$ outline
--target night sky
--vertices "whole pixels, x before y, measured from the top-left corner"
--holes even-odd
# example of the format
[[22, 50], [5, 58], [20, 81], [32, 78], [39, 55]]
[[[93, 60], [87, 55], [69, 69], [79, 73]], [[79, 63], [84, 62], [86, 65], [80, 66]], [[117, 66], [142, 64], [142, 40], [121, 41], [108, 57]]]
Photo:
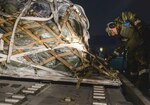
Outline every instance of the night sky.
[[90, 22], [90, 27], [89, 31], [91, 36], [89, 43], [90, 41], [90, 46], [92, 50], [97, 51], [99, 47], [105, 47], [110, 48], [116, 44], [118, 40], [115, 38], [110, 38], [108, 37], [106, 32], [105, 31], [106, 24], [111, 21], [113, 21], [114, 18], [118, 17], [121, 13], [123, 11], [131, 11], [136, 13], [142, 20], [148, 24], [150, 24], [150, 0], [72, 0], [72, 2], [81, 5], [84, 9], [86, 14]]

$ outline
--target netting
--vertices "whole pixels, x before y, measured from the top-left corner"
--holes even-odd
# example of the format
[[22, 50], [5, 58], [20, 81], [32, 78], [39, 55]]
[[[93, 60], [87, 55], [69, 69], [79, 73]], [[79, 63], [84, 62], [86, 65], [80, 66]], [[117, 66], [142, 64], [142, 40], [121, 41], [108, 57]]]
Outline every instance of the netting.
[[88, 19], [85, 14], [83, 9], [80, 5], [74, 4], [68, 0], [19, 0], [21, 1], [13, 0], [4, 0], [6, 1], [1, 0], [0, 22], [1, 44], [1, 51], [0, 56], [1, 68], [0, 73], [2, 74], [24, 76], [30, 75], [33, 76], [48, 76], [46, 75], [61, 76], [75, 77], [77, 78], [84, 75], [85, 76], [91, 74], [91, 70], [92, 71], [104, 74], [114, 79], [117, 78], [116, 72], [109, 70], [101, 63], [97, 57], [89, 53], [88, 49], [89, 47], [88, 40], [90, 37], [88, 30], [89, 28], [89, 23]]

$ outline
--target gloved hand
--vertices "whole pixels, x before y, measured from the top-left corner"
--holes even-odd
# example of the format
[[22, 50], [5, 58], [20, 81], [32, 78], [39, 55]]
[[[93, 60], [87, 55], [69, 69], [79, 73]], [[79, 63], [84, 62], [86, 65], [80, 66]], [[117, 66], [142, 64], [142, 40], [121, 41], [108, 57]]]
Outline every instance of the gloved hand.
[[107, 56], [109, 57], [105, 58], [105, 60], [108, 64], [113, 58], [113, 56]]

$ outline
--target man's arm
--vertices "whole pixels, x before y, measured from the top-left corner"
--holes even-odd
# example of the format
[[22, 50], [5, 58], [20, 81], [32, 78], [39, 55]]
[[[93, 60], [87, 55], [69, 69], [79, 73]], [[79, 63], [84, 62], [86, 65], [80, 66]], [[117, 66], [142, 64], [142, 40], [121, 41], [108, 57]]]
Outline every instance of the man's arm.
[[122, 43], [120, 46], [115, 49], [111, 55], [109, 55], [107, 59], [105, 60], [109, 62], [114, 58], [115, 58], [121, 54], [123, 51], [124, 53], [125, 47], [126, 46]]

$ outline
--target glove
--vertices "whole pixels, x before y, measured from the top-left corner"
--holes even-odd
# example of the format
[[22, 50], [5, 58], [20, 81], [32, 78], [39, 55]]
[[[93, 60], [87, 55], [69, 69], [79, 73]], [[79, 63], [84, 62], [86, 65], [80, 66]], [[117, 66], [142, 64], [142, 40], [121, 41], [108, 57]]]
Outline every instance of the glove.
[[108, 56], [105, 61], [108, 63], [113, 59], [113, 56]]

